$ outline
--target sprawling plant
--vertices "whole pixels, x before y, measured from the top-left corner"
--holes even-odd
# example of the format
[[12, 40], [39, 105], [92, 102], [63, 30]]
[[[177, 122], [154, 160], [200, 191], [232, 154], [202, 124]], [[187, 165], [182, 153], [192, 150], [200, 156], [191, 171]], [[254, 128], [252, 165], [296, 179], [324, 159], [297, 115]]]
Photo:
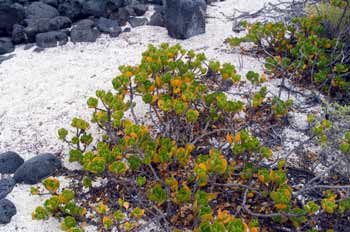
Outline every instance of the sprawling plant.
[[[244, 84], [233, 65], [210, 61], [204, 55], [184, 50], [178, 45], [163, 44], [159, 47], [150, 46], [143, 54], [141, 65], [120, 67], [120, 74], [112, 80], [114, 91], [97, 91], [96, 96], [88, 99], [87, 104], [93, 111], [91, 122], [99, 127], [103, 134], [95, 140], [89, 131], [91, 123], [79, 118], [73, 118], [71, 134], [65, 128], [58, 131], [59, 138], [70, 145], [69, 161], [80, 163], [83, 169], [76, 178], [80, 181], [71, 186], [74, 191], [66, 189], [59, 192], [59, 182], [52, 178], [44, 180], [44, 186], [52, 195], [42, 207], [38, 207], [33, 214], [33, 219], [47, 219], [50, 215], [62, 218], [62, 229], [69, 231], [82, 231], [85, 223], [96, 225], [101, 230], [131, 231], [142, 226], [142, 221], [152, 221], [163, 231], [193, 231], [204, 232], [225, 231], [234, 232], [257, 231], [275, 227], [276, 224], [283, 223], [286, 228], [313, 228], [312, 223], [307, 219], [322, 211], [333, 213], [339, 208], [343, 214], [350, 206], [343, 200], [345, 196], [337, 192], [327, 192], [323, 198], [305, 202], [300, 196], [308, 192], [308, 188], [298, 189], [289, 183], [285, 160], [272, 158], [273, 152], [258, 137], [266, 136], [272, 125], [282, 126], [292, 103], [271, 95], [263, 84], [265, 77], [251, 71], [245, 77], [253, 87], [252, 92], [235, 95], [230, 90]], [[331, 124], [326, 120], [314, 126], [314, 137], [322, 138]], [[134, 109], [137, 101], [147, 114], [138, 116]], [[105, 184], [93, 185], [98, 178], [107, 180]]]
[[[274, 77], [279, 78], [289, 78], [307, 85], [317, 87], [328, 95], [333, 96], [344, 102], [348, 102], [350, 85], [350, 72], [349, 68], [350, 62], [349, 31], [350, 32], [348, 12], [350, 7], [349, 1], [331, 1], [330, 3], [312, 6], [313, 11], [307, 16], [293, 19], [289, 22], [245, 23], [247, 22], [241, 22], [247, 31], [247, 35], [240, 38], [229, 38], [227, 41], [233, 46], [237, 46], [244, 42], [253, 42], [257, 47], [266, 57], [265, 69]], [[321, 10], [328, 5], [334, 11], [338, 12], [338, 16], [331, 16], [329, 11]], [[331, 25], [336, 24], [330, 29], [328, 23], [330, 17], [334, 18]]]

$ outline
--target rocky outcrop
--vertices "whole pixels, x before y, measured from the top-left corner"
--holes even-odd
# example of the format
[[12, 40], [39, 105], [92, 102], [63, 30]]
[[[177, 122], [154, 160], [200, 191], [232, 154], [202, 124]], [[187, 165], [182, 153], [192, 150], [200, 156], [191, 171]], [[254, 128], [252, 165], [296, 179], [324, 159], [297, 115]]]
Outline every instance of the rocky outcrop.
[[[74, 42], [95, 42], [101, 33], [109, 34], [112, 37], [116, 37], [124, 31], [121, 27], [125, 26], [129, 23], [132, 28], [144, 25], [162, 26], [167, 28], [171, 37], [183, 39], [205, 32], [205, 16], [206, 0], [180, 0], [176, 1], [172, 0], [0, 0], [0, 54], [4, 54], [13, 51], [13, 45], [24, 43], [36, 43], [39, 47], [43, 48], [56, 46], [64, 44], [70, 39]], [[143, 17], [149, 8], [148, 4], [154, 4], [156, 11], [150, 19]], [[94, 22], [94, 27], [81, 27], [81, 20], [90, 20]]]

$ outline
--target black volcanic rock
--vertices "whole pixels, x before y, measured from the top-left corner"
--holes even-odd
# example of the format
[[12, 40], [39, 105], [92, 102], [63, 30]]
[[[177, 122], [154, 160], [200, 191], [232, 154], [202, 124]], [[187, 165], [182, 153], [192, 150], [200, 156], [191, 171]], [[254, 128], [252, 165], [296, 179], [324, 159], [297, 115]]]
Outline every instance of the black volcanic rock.
[[25, 11], [26, 15], [26, 18], [30, 19], [47, 18], [49, 19], [52, 18], [59, 16], [59, 13], [56, 8], [42, 2], [33, 2], [27, 7]]
[[6, 199], [2, 199], [1, 201], [0, 199], [0, 224], [8, 224], [11, 220], [11, 219], [17, 212], [15, 205], [10, 201]]
[[120, 28], [119, 24], [117, 20], [108, 19], [104, 18], [100, 18], [97, 22], [96, 25], [100, 32], [109, 34], [112, 37], [117, 37], [122, 31], [121, 26]]
[[12, 36], [12, 42], [15, 44], [25, 43], [27, 40], [27, 36], [25, 32], [25, 27], [21, 25], [17, 24], [16, 23], [13, 27]]
[[133, 8], [129, 6], [127, 6], [125, 7], [119, 8], [117, 12], [116, 12], [111, 15], [110, 16], [111, 19], [114, 19], [118, 20], [120, 26], [125, 26], [129, 18], [133, 16], [136, 16], [136, 14]]
[[65, 1], [59, 4], [57, 10], [58, 8], [59, 13], [63, 16], [69, 17], [72, 21], [79, 20], [77, 19], [82, 19], [82, 5], [81, 5], [79, 0], [68, 0], [70, 1]]
[[59, 45], [63, 45], [67, 43], [68, 42], [68, 38], [67, 34], [63, 31], [51, 31], [49, 32], [36, 34], [36, 43], [39, 48], [44, 48], [55, 47]]
[[[11, 174], [15, 172], [24, 162], [23, 158], [16, 153], [11, 151], [9, 151], [0, 154], [0, 174]], [[0, 46], [0, 54], [1, 52], [1, 44]], [[0, 45], [1, 43], [1, 38], [0, 40]]]
[[155, 13], [151, 16], [150, 20], [149, 25], [163, 27], [165, 27], [165, 19], [163, 14], [159, 12], [153, 12]]
[[61, 168], [61, 162], [56, 156], [52, 154], [47, 153], [45, 154], [38, 155], [28, 160], [22, 165], [18, 168], [14, 175], [14, 179], [15, 179], [17, 183], [33, 184], [37, 184], [38, 183], [42, 180], [54, 174], [54, 172], [60, 168]]
[[23, 7], [19, 4], [8, 5], [4, 4], [0, 4], [0, 36], [10, 36], [12, 32], [13, 25], [22, 23], [25, 17], [25, 11]]
[[137, 5], [133, 5], [132, 8], [134, 9], [135, 13], [137, 16], [141, 16], [145, 14], [148, 9], [148, 7], [144, 4], [135, 4]]
[[205, 18], [206, 4], [205, 0], [166, 0], [165, 17], [166, 15], [166, 26], [168, 30], [168, 34], [172, 37], [178, 39], [186, 39], [199, 34], [205, 33]]
[[8, 178], [6, 179], [0, 179], [0, 199], [2, 199], [6, 197], [13, 189], [16, 183], [14, 179], [12, 178]]

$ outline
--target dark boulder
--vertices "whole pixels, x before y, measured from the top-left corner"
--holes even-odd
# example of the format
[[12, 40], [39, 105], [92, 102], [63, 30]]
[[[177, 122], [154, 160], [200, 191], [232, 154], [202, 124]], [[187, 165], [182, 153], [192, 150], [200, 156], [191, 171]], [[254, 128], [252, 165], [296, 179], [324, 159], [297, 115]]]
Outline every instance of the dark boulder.
[[53, 18], [49, 20], [49, 30], [51, 31], [58, 30], [66, 28], [71, 27], [72, 23], [72, 22], [68, 17], [64, 16], [60, 16]]
[[61, 162], [55, 155], [47, 153], [48, 154], [42, 154], [34, 157], [28, 160], [22, 165], [18, 168], [14, 175], [14, 179], [15, 179], [17, 183], [33, 184], [37, 184], [38, 183], [42, 180], [52, 175], [60, 168], [61, 168]]
[[108, 0], [107, 3], [106, 8], [107, 6], [107, 10], [112, 11], [110, 12], [115, 11], [120, 8], [124, 6], [124, 0]]
[[135, 17], [130, 17], [128, 21], [132, 27], [137, 27], [145, 25], [149, 24], [148, 23], [148, 22], [147, 18], [141, 17], [143, 18]]
[[27, 40], [27, 35], [26, 35], [24, 26], [17, 24], [16, 23], [13, 27], [12, 36], [12, 41], [14, 44], [18, 44], [25, 43]]
[[70, 33], [72, 43], [73, 42], [95, 42], [97, 39], [99, 35], [99, 31], [98, 30], [94, 28], [95, 24], [92, 20], [86, 19], [78, 22], [72, 29]]
[[155, 13], [151, 16], [150, 20], [149, 25], [163, 27], [165, 27], [165, 19], [163, 14], [159, 12], [153, 12]]
[[[0, 173], [3, 174], [11, 174], [15, 172], [24, 162], [23, 158], [16, 153], [11, 151], [10, 151], [0, 154]], [[1, 50], [0, 52], [1, 54]], [[1, 41], [0, 43], [1, 44]], [[1, 45], [0, 46], [1, 48]]]
[[71, 41], [74, 42], [95, 42], [97, 39], [99, 35], [99, 33], [97, 29], [81, 29], [73, 28], [71, 31]]
[[112, 37], [117, 37], [122, 31], [121, 26], [120, 28], [119, 24], [117, 20], [108, 19], [104, 18], [100, 18], [97, 22], [96, 25], [100, 32], [109, 34]]
[[14, 5], [0, 5], [0, 36], [7, 36], [11, 35], [12, 31], [13, 25], [22, 23], [25, 17], [25, 11], [23, 7], [21, 5], [17, 4], [12, 4]]
[[58, 0], [40, 0], [46, 4], [50, 5], [56, 8], [58, 5]]
[[107, 6], [106, 1], [104, 1], [98, 0], [100, 1], [92, 0], [89, 0], [82, 2], [82, 14], [87, 17], [92, 16], [97, 17], [101, 17], [106, 16]]
[[69, 18], [73, 21], [80, 19], [83, 17], [82, 12], [82, 6], [79, 0], [69, 0], [71, 1], [66, 1], [59, 4], [57, 9], [62, 16], [65, 16]]
[[38, 47], [43, 48], [55, 47], [59, 45], [63, 45], [67, 43], [68, 41], [68, 37], [66, 33], [62, 31], [51, 31], [49, 32], [36, 34], [36, 43]]
[[186, 39], [191, 37], [197, 35], [205, 33], [205, 18], [206, 4], [205, 0], [167, 0], [166, 3], [165, 13], [166, 17], [166, 26], [168, 30], [168, 34], [172, 37], [178, 39]]
[[26, 19], [27, 26], [24, 29], [26, 36], [27, 34], [28, 42], [35, 42], [35, 36], [39, 33], [47, 32], [50, 30], [49, 27], [49, 23], [50, 19], [46, 18], [35, 18], [31, 19]]
[[120, 26], [125, 26], [128, 21], [129, 18], [133, 16], [136, 16], [136, 14], [133, 8], [129, 6], [124, 7], [120, 8], [119, 8], [117, 12], [115, 12], [112, 14], [110, 16], [111, 19], [115, 19], [118, 20]]
[[84, 19], [79, 21], [74, 25], [75, 28], [82, 29], [90, 29], [94, 27], [95, 26], [95, 22], [92, 20], [88, 19]]
[[0, 199], [0, 224], [8, 224], [11, 220], [12, 217], [17, 213], [15, 205], [10, 201], [6, 199], [2, 199], [1, 201]]
[[46, 18], [32, 19], [27, 20], [28, 25], [25, 29], [25, 33], [27, 34], [29, 42], [34, 42], [36, 38], [35, 37], [37, 34], [52, 31], [54, 31], [70, 27], [72, 23], [70, 19], [68, 17], [62, 16], [58, 16], [50, 19]]
[[141, 16], [145, 14], [148, 9], [148, 7], [144, 4], [135, 4], [137, 5], [133, 5], [132, 8], [134, 9], [135, 13], [137, 16]]
[[12, 178], [9, 178], [5, 179], [1, 179], [0, 182], [0, 199], [2, 199], [6, 197], [13, 189], [16, 183], [14, 179]]
[[26, 17], [29, 19], [48, 18], [48, 19], [53, 18], [59, 16], [59, 13], [56, 8], [42, 2], [32, 2], [26, 9]]

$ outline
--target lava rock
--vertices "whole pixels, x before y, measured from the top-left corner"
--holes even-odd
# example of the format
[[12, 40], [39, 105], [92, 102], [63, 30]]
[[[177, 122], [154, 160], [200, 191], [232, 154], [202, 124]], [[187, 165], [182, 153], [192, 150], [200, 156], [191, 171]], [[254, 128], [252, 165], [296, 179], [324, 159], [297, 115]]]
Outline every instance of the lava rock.
[[14, 175], [14, 179], [15, 179], [17, 183], [34, 184], [38, 183], [42, 180], [54, 174], [54, 172], [60, 168], [61, 168], [61, 162], [57, 157], [52, 154], [48, 153], [44, 154], [42, 154], [34, 157], [28, 160], [22, 165], [18, 168]]
[[82, 28], [76, 27], [72, 29], [70, 33], [72, 43], [73, 42], [95, 42], [97, 39], [99, 35], [99, 31], [97, 29], [93, 28]]
[[53, 18], [49, 20], [49, 26], [48, 26], [50, 31], [58, 30], [66, 28], [71, 27], [72, 23], [72, 22], [68, 17], [64, 16], [59, 16], [54, 18]]
[[35, 18], [31, 19], [26, 19], [27, 25], [24, 30], [26, 35], [27, 35], [28, 41], [29, 42], [35, 42], [35, 36], [39, 33], [47, 32], [50, 31], [49, 26], [50, 19], [46, 18]]
[[119, 7], [118, 11], [110, 15], [110, 18], [118, 20], [120, 26], [125, 26], [129, 18], [133, 16], [136, 16], [136, 14], [133, 8], [129, 6], [124, 7], [120, 8]]
[[82, 6], [78, 0], [69, 0], [71, 1], [66, 1], [62, 3], [59, 4], [57, 9], [62, 16], [70, 17], [69, 18], [74, 21], [82, 18]]
[[68, 37], [66, 33], [62, 31], [51, 31], [49, 32], [36, 34], [36, 43], [38, 47], [43, 48], [55, 47], [59, 45], [63, 45], [67, 43], [68, 41]]
[[134, 17], [130, 17], [128, 21], [132, 27], [137, 27], [145, 25], [149, 24], [148, 23], [148, 22], [147, 18], [141, 17], [143, 18]]
[[88, 0], [83, 2], [82, 3], [82, 14], [86, 16], [87, 17], [92, 16], [97, 17], [101, 17], [106, 16], [107, 2], [105, 1]]
[[168, 34], [172, 37], [178, 39], [186, 39], [199, 34], [205, 33], [205, 18], [206, 4], [205, 0], [176, 0], [178, 1], [170, 0], [166, 0], [165, 12], [166, 18], [166, 26], [168, 30]]
[[107, 3], [107, 9], [111, 11], [114, 11], [124, 6], [124, 0], [109, 0]]
[[119, 24], [117, 20], [108, 19], [104, 18], [100, 18], [97, 22], [96, 25], [100, 32], [109, 34], [112, 37], [117, 37], [122, 31], [121, 26], [120, 28]]
[[25, 11], [23, 7], [21, 5], [17, 4], [9, 5], [5, 5], [1, 4], [0, 7], [0, 36], [7, 36], [11, 35], [12, 31], [13, 25], [22, 23], [25, 17]]
[[14, 24], [16, 25], [13, 25], [12, 38], [12, 42], [15, 44], [19, 44], [23, 43], [27, 41], [27, 35], [26, 35], [24, 26], [18, 24]]
[[2, 199], [1, 201], [0, 199], [0, 224], [8, 224], [11, 220], [11, 219], [17, 212], [15, 205], [10, 201], [6, 199]]
[[71, 20], [67, 17], [63, 16], [58, 16], [50, 19], [46, 18], [32, 19], [27, 20], [28, 25], [25, 29], [25, 33], [27, 34], [29, 42], [34, 42], [36, 39], [36, 35], [40, 33], [46, 33], [44, 32], [54, 31], [66, 28], [71, 26], [72, 24]]
[[[15, 172], [24, 162], [23, 158], [16, 153], [11, 151], [10, 151], [0, 154], [0, 173], [3, 174], [10, 174], [15, 173]], [[1, 50], [0, 48], [0, 52], [1, 54]]]
[[163, 14], [159, 12], [153, 12], [155, 13], [151, 16], [150, 20], [149, 25], [163, 27], [165, 27], [165, 19]]
[[75, 27], [79, 29], [90, 29], [94, 27], [95, 26], [95, 22], [93, 20], [87, 19], [83, 19], [85, 20], [81, 20], [77, 22], [74, 26]]
[[10, 178], [6, 179], [1, 179], [0, 182], [0, 199], [2, 199], [6, 197], [13, 189], [16, 183], [14, 179], [13, 178]]
[[135, 13], [137, 16], [141, 16], [145, 14], [148, 9], [148, 7], [144, 4], [135, 4], [137, 5], [133, 5], [132, 8], [134, 9]]
[[58, 0], [40, 0], [44, 3], [50, 5], [56, 8], [58, 5]]
[[10, 38], [6, 38], [6, 37], [4, 38], [0, 38], [0, 55], [1, 55], [15, 51], [14, 50], [14, 46]]
[[26, 16], [28, 19], [39, 18], [53, 18], [59, 16], [59, 13], [57, 9], [49, 5], [42, 2], [32, 2], [27, 8], [25, 12], [26, 12]]

